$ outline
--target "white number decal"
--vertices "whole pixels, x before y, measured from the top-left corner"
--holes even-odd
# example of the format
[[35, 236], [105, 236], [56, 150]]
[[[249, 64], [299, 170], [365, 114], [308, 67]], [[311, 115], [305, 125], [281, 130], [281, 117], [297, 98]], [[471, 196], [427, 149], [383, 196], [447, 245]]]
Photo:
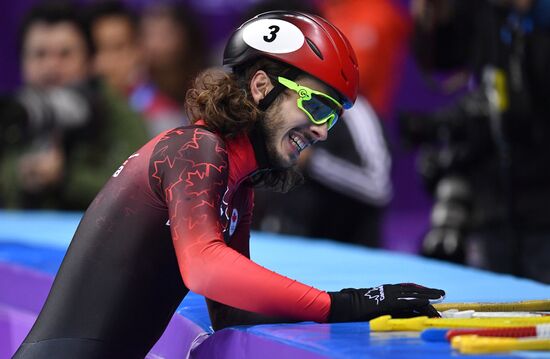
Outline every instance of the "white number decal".
[[113, 177], [118, 177], [124, 168], [124, 167], [128, 162], [131, 158], [138, 157], [139, 155], [139, 153], [134, 153], [136, 154], [133, 154], [116, 170], [112, 176]]
[[273, 53], [288, 53], [293, 52], [301, 48], [305, 40], [304, 36], [300, 29], [292, 23], [278, 19], [260, 19], [246, 26], [243, 31], [243, 40], [250, 46], [261, 51]]

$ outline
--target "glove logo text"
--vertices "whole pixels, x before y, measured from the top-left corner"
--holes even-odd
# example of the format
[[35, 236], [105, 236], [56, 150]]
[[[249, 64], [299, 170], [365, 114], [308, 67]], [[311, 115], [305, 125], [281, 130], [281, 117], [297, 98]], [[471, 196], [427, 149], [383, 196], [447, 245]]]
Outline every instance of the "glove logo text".
[[383, 286], [380, 286], [372, 288], [365, 293], [364, 296], [369, 298], [375, 300], [377, 305], [382, 301], [385, 299]]

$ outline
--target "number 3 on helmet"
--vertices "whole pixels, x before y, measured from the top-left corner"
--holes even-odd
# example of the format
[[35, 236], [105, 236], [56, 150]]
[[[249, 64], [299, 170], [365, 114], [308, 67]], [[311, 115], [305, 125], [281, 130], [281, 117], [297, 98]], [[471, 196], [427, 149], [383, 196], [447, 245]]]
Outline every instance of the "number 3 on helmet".
[[318, 16], [298, 12], [276, 11], [271, 11], [259, 15], [247, 21], [234, 32], [227, 43], [224, 53], [223, 64], [233, 67], [258, 57], [268, 57], [291, 65], [320, 80], [331, 87], [339, 93], [345, 108], [351, 108], [357, 96], [359, 75], [357, 62], [355, 54], [349, 42], [341, 31], [324, 19]]

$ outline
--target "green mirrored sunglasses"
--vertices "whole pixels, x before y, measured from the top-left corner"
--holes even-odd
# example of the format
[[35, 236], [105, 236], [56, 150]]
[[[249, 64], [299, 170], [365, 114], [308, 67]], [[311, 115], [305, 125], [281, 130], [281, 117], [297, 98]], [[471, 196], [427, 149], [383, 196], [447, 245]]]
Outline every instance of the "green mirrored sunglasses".
[[328, 129], [332, 128], [338, 120], [342, 111], [343, 106], [338, 100], [324, 93], [313, 90], [305, 86], [300, 85], [293, 81], [283, 77], [279, 76], [277, 81], [289, 89], [294, 91], [298, 94], [297, 105], [308, 117], [310, 121], [317, 125], [328, 123]]

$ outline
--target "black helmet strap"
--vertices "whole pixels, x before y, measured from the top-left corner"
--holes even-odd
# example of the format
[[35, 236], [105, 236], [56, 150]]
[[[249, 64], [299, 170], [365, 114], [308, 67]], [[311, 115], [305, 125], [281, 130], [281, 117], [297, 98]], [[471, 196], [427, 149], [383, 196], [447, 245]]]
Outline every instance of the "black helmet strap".
[[[265, 111], [270, 107], [273, 101], [287, 88], [281, 84], [277, 81], [276, 81], [273, 88], [264, 98], [259, 101], [258, 106], [260, 110]], [[301, 72], [296, 68], [293, 67], [283, 73], [283, 75], [290, 80], [295, 80]]]

